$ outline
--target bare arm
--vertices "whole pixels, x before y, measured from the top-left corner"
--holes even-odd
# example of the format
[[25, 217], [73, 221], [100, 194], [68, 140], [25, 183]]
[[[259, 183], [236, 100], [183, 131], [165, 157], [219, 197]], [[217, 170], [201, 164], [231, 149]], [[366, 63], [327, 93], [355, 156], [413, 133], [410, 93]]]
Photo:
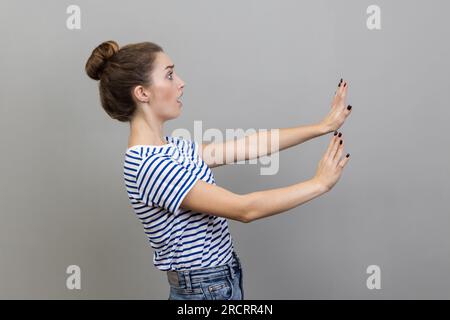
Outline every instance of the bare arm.
[[287, 128], [275, 129], [264, 131], [258, 131], [254, 133], [238, 139], [229, 140], [222, 142], [203, 144], [199, 146], [199, 152], [202, 158], [209, 167], [216, 167], [221, 165], [228, 164], [245, 160], [249, 160], [274, 153], [302, 143], [316, 137], [326, 134], [330, 131], [320, 123], [318, 124], [307, 125]]
[[322, 183], [317, 179], [313, 178], [304, 182], [299, 183], [285, 187], [249, 193], [242, 195], [233, 193], [216, 185], [210, 184], [199, 179], [192, 189], [188, 193], [182, 202], [181, 207], [195, 211], [206, 213], [227, 218], [246, 223], [283, 212], [300, 205], [328, 191]]
[[248, 222], [278, 214], [303, 204], [329, 191], [317, 180], [313, 178], [309, 180], [295, 184], [286, 187], [255, 192], [248, 194], [250, 204], [249, 205], [246, 219]]
[[342, 159], [344, 143], [343, 142], [343, 136], [339, 137], [337, 135], [332, 137], [328, 147], [317, 167], [316, 173], [312, 179], [285, 187], [255, 192], [243, 195], [236, 194], [218, 186], [199, 180], [195, 184], [184, 198], [180, 207], [196, 211], [224, 217], [247, 223], [259, 219], [283, 212], [309, 201], [329, 191], [336, 184], [342, 173], [344, 167], [349, 160], [348, 155]]

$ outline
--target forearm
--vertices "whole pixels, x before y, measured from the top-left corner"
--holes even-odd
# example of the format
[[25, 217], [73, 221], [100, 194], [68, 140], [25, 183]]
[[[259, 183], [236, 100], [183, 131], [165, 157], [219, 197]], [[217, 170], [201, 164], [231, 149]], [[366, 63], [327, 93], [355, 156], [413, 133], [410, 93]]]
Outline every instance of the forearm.
[[316, 179], [312, 178], [312, 179], [292, 185], [286, 187], [255, 192], [247, 194], [247, 208], [246, 215], [244, 219], [245, 222], [250, 222], [284, 212], [290, 209], [294, 208], [315, 198], [327, 192], [326, 188]]
[[326, 134], [330, 131], [321, 124], [312, 124], [310, 125], [299, 126], [293, 127], [276, 129], [272, 129], [265, 131], [259, 131], [246, 137], [247, 147], [244, 149], [249, 151], [248, 152], [245, 157], [246, 160], [271, 154], [302, 143], [316, 137]]
[[300, 144], [313, 138], [329, 133], [322, 125], [318, 124], [299, 126], [288, 128], [283, 128], [279, 129], [279, 149], [280, 151], [287, 148]]

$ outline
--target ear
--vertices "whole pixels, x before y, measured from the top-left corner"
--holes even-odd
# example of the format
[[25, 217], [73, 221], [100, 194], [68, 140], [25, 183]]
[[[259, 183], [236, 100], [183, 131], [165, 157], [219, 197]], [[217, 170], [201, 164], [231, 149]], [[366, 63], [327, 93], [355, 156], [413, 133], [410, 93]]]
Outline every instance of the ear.
[[150, 90], [140, 85], [137, 85], [133, 90], [133, 94], [134, 96], [139, 102], [144, 103], [148, 103], [150, 100]]

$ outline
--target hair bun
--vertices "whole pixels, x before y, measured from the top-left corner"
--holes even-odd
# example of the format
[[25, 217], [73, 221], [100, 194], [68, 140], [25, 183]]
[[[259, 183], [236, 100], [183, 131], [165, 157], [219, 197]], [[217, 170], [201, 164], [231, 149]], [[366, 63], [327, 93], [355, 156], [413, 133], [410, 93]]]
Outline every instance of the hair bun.
[[106, 41], [102, 43], [93, 50], [91, 54], [86, 63], [85, 70], [89, 77], [95, 80], [100, 80], [102, 74], [104, 69], [107, 62], [113, 55], [119, 51], [119, 45], [115, 41], [111, 40], [110, 41]]

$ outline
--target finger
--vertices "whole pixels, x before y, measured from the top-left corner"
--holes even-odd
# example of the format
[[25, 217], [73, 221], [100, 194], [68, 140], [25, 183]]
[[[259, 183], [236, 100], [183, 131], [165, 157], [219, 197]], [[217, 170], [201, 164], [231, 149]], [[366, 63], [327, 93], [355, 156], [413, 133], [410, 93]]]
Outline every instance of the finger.
[[339, 93], [342, 93], [343, 89], [344, 91], [344, 86], [346, 81], [345, 80], [341, 78], [341, 81], [339, 85]]
[[344, 81], [341, 77], [339, 84], [338, 83], [337, 95], [341, 95], [343, 87], [343, 81]]
[[348, 105], [345, 110], [346, 112], [346, 116], [347, 116], [351, 113], [352, 107], [351, 105]]
[[343, 94], [346, 89], [346, 88], [348, 85], [347, 83], [343, 78], [341, 83], [340, 81], [339, 87], [337, 91], [338, 94], [341, 98]]
[[343, 152], [344, 147], [344, 143], [343, 139], [341, 139], [342, 143], [339, 143], [339, 145], [336, 153], [333, 159], [333, 160], [336, 164], [337, 166], [337, 163], [341, 157]]
[[348, 152], [347, 155], [339, 162], [338, 166], [342, 167], [341, 168], [345, 167], [345, 166], [349, 160], [350, 159], [350, 155]]
[[344, 99], [347, 96], [348, 84], [347, 80], [346, 82], [345, 80], [342, 85], [342, 90], [341, 95]]
[[341, 78], [338, 84], [338, 88], [335, 92], [335, 93], [332, 104], [334, 106], [339, 103], [339, 100], [343, 98], [345, 98], [345, 94], [343, 97], [344, 92], [346, 92], [346, 90], [347, 82], [342, 78]]
[[341, 140], [342, 139], [337, 137], [339, 136], [336, 136], [336, 138], [332, 147], [331, 148], [330, 155], [329, 153], [329, 158], [333, 160], [339, 147], [339, 143]]
[[336, 100], [336, 99], [340, 93], [340, 88], [342, 85], [342, 83], [343, 79], [341, 78], [338, 84], [338, 87], [335, 92], [334, 95], [333, 104]]
[[337, 89], [334, 95], [332, 100], [331, 107], [332, 107], [336, 106], [339, 99], [339, 94]]
[[338, 135], [336, 134], [337, 135], [333, 136], [331, 140], [325, 153], [325, 157], [328, 158], [331, 153], [331, 151], [336, 142], [337, 138], [338, 140]]

